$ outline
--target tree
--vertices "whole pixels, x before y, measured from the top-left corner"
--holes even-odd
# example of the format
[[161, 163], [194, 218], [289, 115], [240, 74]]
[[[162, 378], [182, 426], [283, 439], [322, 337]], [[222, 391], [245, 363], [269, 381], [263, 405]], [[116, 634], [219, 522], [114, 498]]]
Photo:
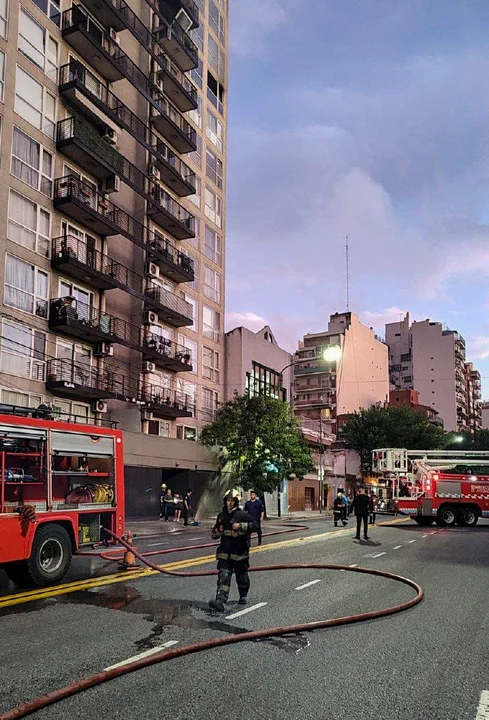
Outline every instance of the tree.
[[342, 429], [341, 438], [347, 446], [356, 450], [360, 455], [363, 472], [371, 472], [372, 452], [375, 448], [436, 449], [444, 446], [445, 440], [445, 433], [441, 427], [431, 424], [423, 413], [408, 406], [385, 407], [375, 406], [367, 410], [361, 410], [351, 415]]
[[252, 488], [260, 492], [270, 492], [279, 487], [281, 480], [294, 474], [300, 479], [315, 467], [310, 449], [300, 433], [298, 420], [294, 416], [288, 403], [281, 400], [265, 396], [237, 396], [219, 409], [214, 422], [202, 429], [201, 440], [204, 445], [221, 447], [221, 460], [232, 463], [238, 474], [240, 484], [245, 490]]

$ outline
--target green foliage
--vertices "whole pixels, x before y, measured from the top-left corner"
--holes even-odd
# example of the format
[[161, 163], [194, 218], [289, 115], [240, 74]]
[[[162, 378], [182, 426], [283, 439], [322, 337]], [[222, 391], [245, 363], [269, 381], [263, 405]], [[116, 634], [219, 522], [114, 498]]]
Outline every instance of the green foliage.
[[350, 447], [356, 450], [360, 454], [363, 472], [371, 472], [372, 450], [376, 448], [436, 449], [444, 447], [446, 435], [440, 427], [429, 423], [423, 413], [408, 406], [388, 407], [375, 406], [367, 410], [362, 410], [353, 414], [347, 421], [341, 432], [341, 439]]
[[[228, 402], [217, 412], [215, 421], [202, 430], [201, 440], [204, 445], [221, 447], [222, 461], [231, 462], [238, 472], [241, 486], [245, 489], [253, 488], [260, 492], [270, 492], [279, 487], [281, 481], [292, 474], [300, 478], [315, 468], [310, 449], [300, 433], [298, 422], [292, 412], [288, 403], [278, 399], [262, 396], [251, 397], [239, 396]], [[269, 471], [273, 465], [276, 471]]]

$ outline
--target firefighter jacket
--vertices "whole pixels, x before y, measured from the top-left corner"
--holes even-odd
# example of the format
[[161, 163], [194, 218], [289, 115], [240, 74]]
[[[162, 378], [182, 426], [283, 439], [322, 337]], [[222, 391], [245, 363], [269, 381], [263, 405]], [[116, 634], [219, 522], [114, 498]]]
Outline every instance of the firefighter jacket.
[[[250, 533], [258, 531], [251, 515], [238, 507], [229, 512], [224, 509], [218, 516], [215, 524], [212, 530], [212, 536], [215, 540], [220, 537], [220, 544], [215, 555], [218, 560], [231, 560], [236, 562], [247, 561], [249, 557], [250, 537]], [[236, 523], [240, 524], [240, 530], [233, 530], [232, 525]]]

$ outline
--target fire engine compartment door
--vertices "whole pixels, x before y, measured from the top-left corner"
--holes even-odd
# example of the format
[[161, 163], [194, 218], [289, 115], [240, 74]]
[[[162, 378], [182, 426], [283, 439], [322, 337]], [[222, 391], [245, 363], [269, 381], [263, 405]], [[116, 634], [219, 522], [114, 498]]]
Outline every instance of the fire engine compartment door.
[[436, 496], [440, 498], [461, 498], [461, 482], [443, 481], [438, 481], [436, 489]]
[[422, 505], [420, 509], [420, 514], [424, 516], [430, 516], [432, 515], [432, 511], [433, 503], [432, 498], [423, 498], [422, 501]]
[[85, 455], [91, 457], [113, 457], [114, 453], [114, 439], [111, 437], [76, 433], [52, 431], [51, 436], [51, 448], [53, 453], [65, 453], [69, 455]]

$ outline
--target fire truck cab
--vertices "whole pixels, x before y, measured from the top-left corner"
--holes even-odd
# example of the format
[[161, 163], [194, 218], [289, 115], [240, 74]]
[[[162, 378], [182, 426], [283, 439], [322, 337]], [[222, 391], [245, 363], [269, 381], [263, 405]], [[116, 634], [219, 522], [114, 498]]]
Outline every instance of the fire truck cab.
[[480, 518], [489, 518], [489, 451], [431, 451], [385, 448], [373, 450], [372, 470], [391, 483], [396, 510], [411, 517], [420, 525], [429, 525], [435, 522], [441, 526], [451, 526], [455, 524], [466, 526], [475, 526]]

